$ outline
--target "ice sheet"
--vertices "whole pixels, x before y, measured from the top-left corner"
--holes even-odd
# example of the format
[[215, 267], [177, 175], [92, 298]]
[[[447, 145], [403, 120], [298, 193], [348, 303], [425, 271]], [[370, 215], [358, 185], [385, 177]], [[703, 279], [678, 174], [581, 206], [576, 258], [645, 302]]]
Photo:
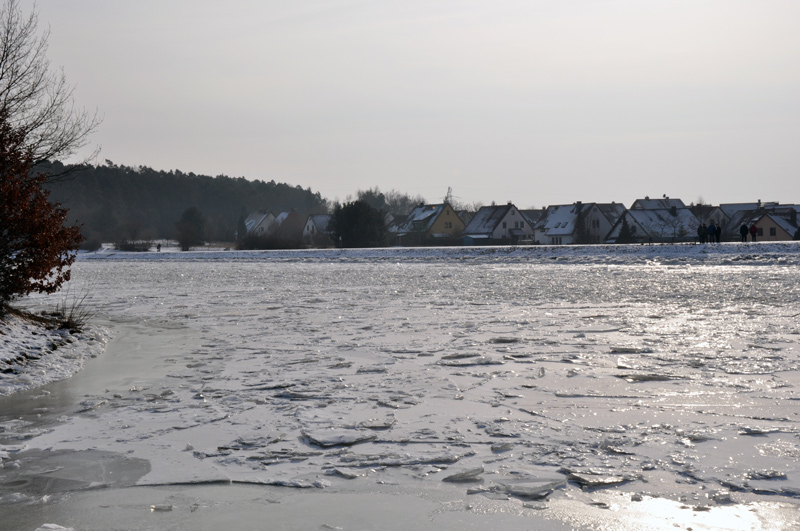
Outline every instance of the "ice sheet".
[[[33, 450], [105, 452], [150, 463], [135, 484], [151, 486], [228, 481], [336, 492], [367, 491], [377, 485], [447, 489], [469, 499], [555, 515], [560, 502], [577, 498], [592, 511], [609, 509], [608, 499], [592, 506], [592, 493], [626, 494], [628, 503], [665, 499], [699, 512], [742, 504], [784, 503], [793, 508], [800, 497], [798, 371], [800, 296], [798, 244], [634, 247], [458, 249], [255, 253], [163, 253], [146, 257], [107, 253], [81, 257], [74, 267], [75, 283], [90, 279], [101, 325], [117, 334], [106, 353], [88, 365], [142, 355], [114, 377], [104, 372], [74, 390], [74, 399], [44, 406], [44, 416], [0, 416], [0, 477]], [[6, 500], [31, 502], [22, 489], [6, 488]], [[45, 297], [28, 301], [33, 309], [52, 303]]]

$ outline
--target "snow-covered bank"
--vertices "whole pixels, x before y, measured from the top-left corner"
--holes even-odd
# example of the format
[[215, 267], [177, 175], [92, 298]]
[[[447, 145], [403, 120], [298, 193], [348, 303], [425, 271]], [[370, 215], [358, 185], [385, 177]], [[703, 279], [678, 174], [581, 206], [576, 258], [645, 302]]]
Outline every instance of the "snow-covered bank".
[[249, 251], [198, 248], [184, 253], [176, 248], [165, 248], [160, 252], [131, 253], [105, 248], [98, 252], [79, 253], [79, 260], [165, 261], [186, 260], [205, 260], [269, 261], [282, 262], [328, 261], [372, 262], [399, 261], [423, 262], [433, 260], [459, 260], [467, 262], [506, 263], [531, 263], [557, 261], [579, 264], [601, 263], [606, 264], [676, 263], [716, 265], [745, 264], [771, 264], [800, 265], [800, 241], [787, 242], [771, 242], [704, 244], [601, 245], [547, 246], [443, 247], [401, 247], [370, 249], [328, 249]]
[[84, 331], [78, 332], [58, 328], [41, 320], [34, 320], [15, 313], [10, 313], [0, 320], [0, 396], [6, 395], [70, 377], [82, 369], [87, 359], [97, 356], [102, 352], [108, 340], [109, 332], [101, 327], [91, 326]]

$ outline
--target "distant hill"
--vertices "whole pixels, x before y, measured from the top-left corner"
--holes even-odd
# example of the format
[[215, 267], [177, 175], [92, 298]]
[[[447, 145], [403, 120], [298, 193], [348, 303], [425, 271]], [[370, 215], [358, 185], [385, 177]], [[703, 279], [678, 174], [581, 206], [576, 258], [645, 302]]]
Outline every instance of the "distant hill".
[[81, 224], [85, 238], [111, 242], [127, 239], [166, 239], [175, 237], [176, 231], [175, 225], [184, 210], [196, 206], [207, 219], [207, 239], [215, 241], [233, 241], [239, 217], [260, 210], [270, 211], [276, 214], [294, 209], [302, 216], [327, 212], [327, 202], [316, 192], [287, 184], [221, 176], [213, 177], [178, 171], [157, 171], [147, 167], [127, 167], [106, 161], [106, 165], [72, 169], [57, 162], [40, 164], [34, 170], [54, 175], [66, 174], [49, 182], [46, 187], [51, 191], [51, 200], [60, 202], [69, 212], [68, 221]]

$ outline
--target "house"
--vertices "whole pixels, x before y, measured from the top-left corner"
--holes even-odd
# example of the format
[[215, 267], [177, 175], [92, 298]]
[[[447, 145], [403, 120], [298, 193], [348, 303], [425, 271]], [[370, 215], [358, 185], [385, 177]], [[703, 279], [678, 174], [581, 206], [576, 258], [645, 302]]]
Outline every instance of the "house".
[[553, 245], [602, 243], [612, 228], [626, 210], [623, 204], [617, 203], [587, 203], [577, 202], [571, 205], [561, 205], [549, 206], [534, 225], [536, 240], [541, 243]]
[[546, 212], [546, 208], [544, 207], [541, 209], [533, 209], [519, 210], [533, 228], [536, 224]]
[[763, 202], [759, 199], [757, 202], [745, 203], [719, 204], [719, 207], [726, 215], [730, 221], [738, 213], [742, 211], [755, 211], [763, 208], [766, 209], [771, 209], [779, 206], [779, 203], [775, 202]]
[[262, 236], [269, 234], [271, 226], [275, 219], [275, 216], [269, 212], [255, 212], [248, 216], [245, 221], [245, 226], [247, 230], [247, 234], [252, 234]]
[[697, 204], [689, 207], [692, 212], [700, 223], [704, 223], [708, 225], [712, 224], [716, 226], [726, 226], [730, 220], [730, 215], [724, 210], [718, 206], [702, 204]]
[[757, 241], [787, 241], [794, 240], [800, 233], [798, 228], [796, 210], [794, 210], [795, 214], [793, 219], [788, 217], [784, 217], [774, 212], [763, 213], [755, 222], [757, 229]]
[[757, 241], [786, 241], [800, 238], [798, 219], [798, 212], [800, 206], [796, 205], [773, 205], [755, 210], [739, 210], [727, 225], [726, 230], [739, 236], [739, 228], [743, 225], [750, 226], [755, 225], [757, 229]]
[[585, 227], [584, 231], [586, 243], [601, 243], [606, 240], [608, 234], [616, 223], [627, 210], [622, 203], [610, 202], [612, 203], [589, 203], [589, 209], [585, 211], [584, 216]]
[[[688, 207], [680, 208], [674, 205], [670, 208], [646, 209], [628, 209], [616, 222], [605, 240], [612, 243], [651, 242], [670, 242], [695, 241], [697, 234], [697, 227], [701, 224]], [[625, 236], [623, 227], [628, 226], [629, 236]]]
[[302, 240], [305, 222], [299, 214], [294, 210], [286, 212], [282, 212], [276, 217], [272, 224], [272, 234], [279, 240], [283, 242], [287, 245], [299, 245]]
[[528, 219], [511, 202], [501, 206], [484, 206], [477, 211], [463, 231], [463, 242], [467, 245], [473, 245], [505, 243], [516, 244], [522, 242], [533, 242], [533, 228]]
[[328, 247], [333, 244], [329, 230], [330, 215], [325, 214], [321, 215], [309, 215], [303, 229], [303, 243], [308, 246], [315, 247]]
[[535, 239], [540, 243], [550, 245], [558, 245], [571, 244], [575, 242], [575, 221], [577, 217], [577, 213], [582, 209], [582, 205], [576, 204], [567, 205], [554, 205], [548, 206], [545, 212], [540, 218], [534, 226], [535, 234]]
[[428, 205], [420, 204], [401, 222], [396, 225], [393, 230], [397, 244], [405, 246], [434, 245], [452, 244], [454, 239], [459, 238], [466, 226], [452, 206], [446, 203]]

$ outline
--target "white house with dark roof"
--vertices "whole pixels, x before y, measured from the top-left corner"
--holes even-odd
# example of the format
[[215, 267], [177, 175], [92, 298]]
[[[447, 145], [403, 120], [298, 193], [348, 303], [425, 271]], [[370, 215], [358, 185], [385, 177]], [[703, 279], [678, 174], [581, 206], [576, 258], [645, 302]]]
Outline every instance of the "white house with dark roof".
[[534, 226], [536, 240], [542, 244], [557, 245], [602, 243], [614, 225], [626, 210], [623, 204], [617, 203], [587, 203], [577, 202], [570, 205], [557, 205], [549, 206]]
[[517, 243], [527, 241], [532, 242], [534, 233], [533, 228], [529, 221], [514, 204], [510, 203], [505, 205], [485, 206], [480, 208], [463, 231], [464, 243], [476, 245], [501, 242]]
[[306, 223], [303, 229], [303, 240], [305, 244], [317, 247], [330, 246], [332, 242], [328, 228], [331, 217], [331, 215], [326, 214], [320, 215], [312, 215], [308, 216]]
[[270, 212], [255, 212], [248, 216], [245, 221], [245, 225], [248, 234], [253, 234], [261, 236], [267, 235], [272, 229], [272, 225], [275, 220], [275, 216]]

